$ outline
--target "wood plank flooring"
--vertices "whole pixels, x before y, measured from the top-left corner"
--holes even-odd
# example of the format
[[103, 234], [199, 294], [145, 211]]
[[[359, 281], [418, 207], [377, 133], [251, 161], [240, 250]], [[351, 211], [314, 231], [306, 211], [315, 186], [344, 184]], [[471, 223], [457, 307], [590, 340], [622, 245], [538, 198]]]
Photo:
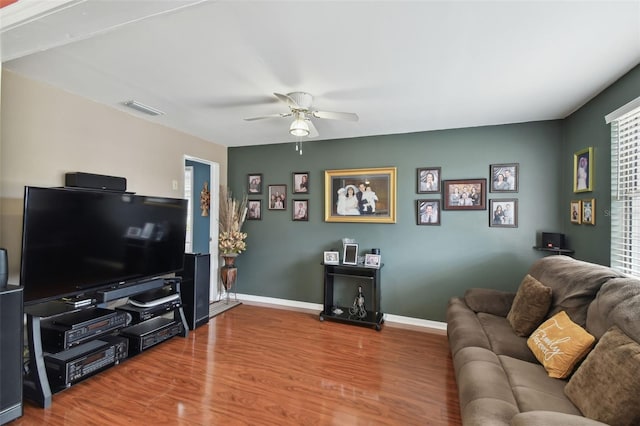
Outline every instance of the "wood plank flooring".
[[318, 321], [318, 314], [243, 304], [211, 319], [209, 323], [191, 332], [187, 338], [175, 337], [168, 341], [55, 395], [50, 409], [42, 409], [25, 400], [25, 415], [10, 425], [265, 425], [461, 425], [457, 391], [446, 335], [439, 331], [428, 332], [384, 325], [382, 331], [327, 321]]

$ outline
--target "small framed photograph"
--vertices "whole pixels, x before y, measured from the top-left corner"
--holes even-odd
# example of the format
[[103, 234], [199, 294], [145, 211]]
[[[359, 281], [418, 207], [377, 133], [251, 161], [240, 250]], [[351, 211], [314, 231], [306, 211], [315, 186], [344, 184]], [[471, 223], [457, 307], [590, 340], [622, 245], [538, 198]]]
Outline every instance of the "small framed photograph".
[[582, 200], [582, 224], [595, 225], [595, 199], [590, 199]]
[[292, 202], [292, 221], [308, 221], [308, 205], [309, 201], [307, 200], [298, 199], [298, 200], [294, 199]]
[[364, 263], [365, 267], [376, 268], [380, 268], [381, 263], [381, 255], [375, 254], [365, 254], [365, 261]]
[[357, 265], [358, 259], [358, 243], [344, 243], [343, 264], [346, 265]]
[[574, 186], [573, 193], [588, 192], [593, 190], [593, 164], [594, 160], [593, 155], [593, 147], [589, 147], [574, 153]]
[[507, 164], [494, 164], [490, 165], [490, 169], [491, 183], [490, 192], [518, 192], [519, 170], [519, 163], [509, 163]]
[[570, 202], [570, 219], [571, 223], [580, 224], [582, 223], [582, 204], [580, 200], [574, 200]]
[[443, 181], [444, 193], [444, 209], [449, 210], [486, 210], [486, 179], [463, 179], [461, 180], [449, 180]]
[[490, 204], [489, 209], [489, 223], [490, 227], [510, 227], [514, 228], [518, 226], [518, 199], [491, 199], [489, 203]]
[[436, 199], [422, 199], [417, 201], [417, 225], [440, 225], [440, 200]]
[[279, 184], [275, 185], [268, 185], [269, 197], [269, 210], [286, 210], [286, 184]]
[[247, 175], [247, 186], [249, 194], [262, 194], [262, 174], [254, 173]]
[[324, 264], [339, 264], [339, 252], [337, 251], [324, 251]]
[[427, 167], [423, 168], [417, 168], [417, 193], [439, 193], [440, 189], [441, 167]]
[[293, 175], [293, 194], [304, 193], [309, 193], [309, 172], [295, 172], [291, 175]]
[[260, 200], [248, 200], [247, 203], [247, 212], [246, 219], [249, 220], [260, 220], [262, 219], [261, 214], [261, 205], [262, 201]]

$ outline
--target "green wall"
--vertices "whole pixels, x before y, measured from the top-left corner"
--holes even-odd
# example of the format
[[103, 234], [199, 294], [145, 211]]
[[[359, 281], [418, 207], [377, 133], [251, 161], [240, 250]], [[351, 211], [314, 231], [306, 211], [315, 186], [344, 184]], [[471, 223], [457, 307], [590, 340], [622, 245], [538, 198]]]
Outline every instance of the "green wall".
[[[245, 222], [248, 250], [238, 258], [239, 275], [237, 291], [241, 293], [322, 304], [322, 254], [324, 250], [341, 247], [341, 237], [355, 238], [363, 252], [374, 247], [380, 248], [384, 265], [382, 272], [382, 309], [385, 313], [443, 322], [448, 298], [461, 294], [469, 287], [487, 287], [515, 291], [531, 263], [543, 255], [532, 248], [540, 231], [560, 232], [564, 216], [557, 187], [563, 177], [561, 168], [562, 138], [562, 121], [541, 122], [337, 140], [304, 142], [304, 156], [297, 155], [293, 143], [229, 148], [228, 183], [235, 194], [246, 192], [247, 173], [263, 173], [263, 195], [249, 197], [263, 200], [262, 220]], [[489, 164], [520, 163], [519, 192], [514, 194], [487, 194], [489, 198], [517, 198], [519, 202], [519, 226], [515, 228], [489, 228], [489, 211], [443, 211], [440, 226], [416, 226], [416, 199], [433, 197], [416, 193], [416, 168], [430, 166], [441, 166], [443, 179], [489, 178]], [[336, 169], [397, 166], [397, 224], [324, 223], [324, 170]], [[288, 184], [287, 211], [271, 211], [266, 209], [267, 187], [271, 184]], [[308, 196], [291, 194], [292, 172], [310, 172], [310, 190]], [[291, 202], [293, 198], [309, 199], [309, 222], [291, 221]]]
[[[610, 176], [611, 172], [610, 125], [606, 124], [604, 116], [640, 96], [640, 65], [636, 67], [601, 93], [580, 109], [563, 121], [563, 138], [562, 165], [564, 171], [561, 190], [562, 198], [561, 209], [563, 213], [563, 228], [571, 246], [575, 251], [575, 258], [606, 265], [610, 265], [610, 237], [611, 223], [609, 214], [611, 198]], [[594, 147], [594, 183], [592, 192], [573, 194], [573, 159], [574, 153], [588, 147]], [[569, 216], [569, 205], [571, 200], [592, 199], [596, 200], [595, 226], [571, 224]]]

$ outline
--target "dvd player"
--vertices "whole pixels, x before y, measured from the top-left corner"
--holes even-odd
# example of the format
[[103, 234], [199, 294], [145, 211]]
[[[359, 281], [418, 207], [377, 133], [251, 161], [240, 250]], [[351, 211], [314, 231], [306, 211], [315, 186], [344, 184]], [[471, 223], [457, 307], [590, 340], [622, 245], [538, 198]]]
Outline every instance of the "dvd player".
[[171, 338], [184, 332], [184, 327], [182, 323], [163, 317], [154, 317], [154, 318], [138, 324], [125, 328], [120, 331], [120, 335], [125, 336], [129, 339], [129, 354], [136, 354], [146, 350], [155, 345]]
[[128, 325], [128, 318], [126, 313], [108, 309], [100, 308], [90, 308], [56, 317], [52, 320], [41, 323], [41, 332], [43, 344], [46, 348], [67, 349], [115, 330]]
[[180, 299], [178, 298], [150, 307], [145, 307], [135, 306], [130, 303], [116, 307], [116, 310], [126, 312], [131, 318], [131, 324], [136, 324], [164, 314], [182, 306]]

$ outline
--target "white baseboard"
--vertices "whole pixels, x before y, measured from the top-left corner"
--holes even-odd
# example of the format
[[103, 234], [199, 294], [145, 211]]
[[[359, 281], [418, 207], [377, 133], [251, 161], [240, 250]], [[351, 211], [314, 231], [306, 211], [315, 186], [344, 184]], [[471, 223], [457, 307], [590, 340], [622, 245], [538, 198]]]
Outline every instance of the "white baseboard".
[[[237, 298], [242, 301], [293, 308], [321, 312], [324, 307], [320, 304], [283, 299], [243, 294], [237, 294]], [[384, 318], [385, 322], [440, 330], [447, 331], [447, 324], [443, 322], [434, 321], [396, 315], [384, 313]]]

